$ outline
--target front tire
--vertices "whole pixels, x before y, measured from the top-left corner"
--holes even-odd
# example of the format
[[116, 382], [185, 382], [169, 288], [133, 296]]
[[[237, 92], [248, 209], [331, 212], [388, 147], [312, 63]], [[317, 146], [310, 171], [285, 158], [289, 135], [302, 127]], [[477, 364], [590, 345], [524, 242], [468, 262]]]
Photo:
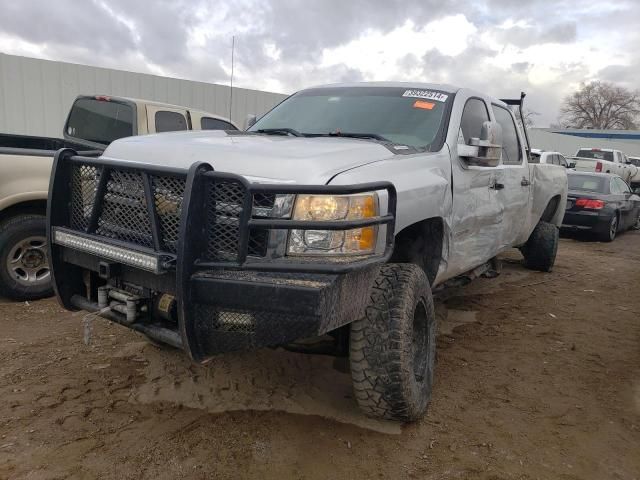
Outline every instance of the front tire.
[[403, 421], [418, 420], [426, 410], [431, 396], [436, 348], [436, 328], [434, 306], [428, 279], [422, 269], [412, 264], [387, 264], [382, 266], [371, 291], [370, 302], [363, 317], [352, 323], [350, 341], [350, 364], [355, 396], [360, 407], [367, 416]]
[[555, 225], [547, 222], [540, 221], [534, 229], [525, 245], [520, 250], [524, 257], [524, 266], [529, 269], [546, 272], [550, 272], [554, 265], [558, 247], [559, 239], [559, 230]]
[[0, 227], [0, 294], [14, 300], [32, 300], [53, 295], [50, 270], [47, 256], [46, 235], [46, 221], [44, 216], [31, 214], [15, 216], [4, 222]]

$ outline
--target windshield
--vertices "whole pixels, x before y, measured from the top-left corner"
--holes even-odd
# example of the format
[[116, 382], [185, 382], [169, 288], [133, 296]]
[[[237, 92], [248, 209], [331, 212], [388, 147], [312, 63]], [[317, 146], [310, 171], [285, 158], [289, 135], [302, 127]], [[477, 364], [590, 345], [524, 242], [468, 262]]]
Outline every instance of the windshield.
[[387, 139], [393, 143], [417, 147], [430, 147], [438, 139], [446, 107], [453, 95], [433, 90], [400, 88], [394, 87], [337, 87], [305, 90], [294, 95], [283, 102], [268, 113], [248, 130], [253, 131], [276, 129], [290, 129], [303, 135], [354, 134], [368, 134]]
[[540, 163], [541, 154], [536, 152], [531, 152], [530, 164], [531, 163]]
[[569, 190], [576, 190], [593, 192], [598, 193], [607, 193], [608, 177], [593, 175], [570, 174], [568, 177], [568, 186]]
[[69, 117], [66, 130], [67, 135], [72, 137], [106, 145], [119, 138], [133, 136], [133, 106], [112, 101], [89, 98], [78, 98], [73, 105]]
[[613, 161], [613, 152], [608, 151], [594, 150], [585, 150], [583, 149], [578, 152], [577, 156], [579, 157], [593, 159], [609, 161]]

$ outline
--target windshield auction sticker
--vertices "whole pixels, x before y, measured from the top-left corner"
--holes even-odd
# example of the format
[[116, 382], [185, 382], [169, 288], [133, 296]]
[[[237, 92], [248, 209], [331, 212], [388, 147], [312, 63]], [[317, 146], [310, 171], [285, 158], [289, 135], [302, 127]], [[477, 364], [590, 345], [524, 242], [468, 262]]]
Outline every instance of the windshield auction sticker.
[[427, 90], [413, 89], [411, 90], [406, 90], [403, 95], [403, 97], [408, 97], [424, 99], [437, 101], [442, 102], [446, 102], [448, 95], [439, 92]]

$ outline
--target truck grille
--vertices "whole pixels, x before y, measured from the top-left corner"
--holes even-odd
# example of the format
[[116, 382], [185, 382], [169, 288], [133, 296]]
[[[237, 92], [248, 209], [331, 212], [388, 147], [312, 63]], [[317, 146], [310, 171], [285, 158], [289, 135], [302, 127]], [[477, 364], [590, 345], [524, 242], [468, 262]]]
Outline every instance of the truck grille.
[[[148, 248], [154, 248], [151, 217], [152, 210], [147, 204], [144, 191], [144, 174], [138, 171], [111, 169], [101, 198], [97, 198], [102, 168], [83, 164], [72, 166], [70, 225], [72, 229], [90, 233]], [[206, 211], [203, 216], [206, 220], [207, 246], [203, 255], [207, 260], [232, 262], [237, 260], [240, 233], [239, 224], [246, 192], [242, 184], [231, 180], [219, 180], [208, 184]], [[159, 227], [161, 251], [173, 254], [177, 253], [180, 220], [186, 180], [185, 176], [155, 175], [149, 174], [149, 180]], [[268, 232], [256, 230], [249, 233], [248, 254], [252, 256], [266, 256]], [[253, 197], [253, 216], [269, 217], [274, 204], [275, 196], [260, 194]], [[92, 230], [90, 221], [95, 203], [101, 212]]]

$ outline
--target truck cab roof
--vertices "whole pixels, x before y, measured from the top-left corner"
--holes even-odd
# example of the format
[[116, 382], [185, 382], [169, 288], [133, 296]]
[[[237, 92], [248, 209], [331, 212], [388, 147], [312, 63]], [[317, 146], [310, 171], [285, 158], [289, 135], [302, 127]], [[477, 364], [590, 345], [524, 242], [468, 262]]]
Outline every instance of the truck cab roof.
[[374, 87], [387, 88], [404, 88], [411, 89], [434, 90], [454, 95], [463, 92], [473, 96], [479, 97], [490, 100], [491, 103], [495, 103], [503, 106], [507, 106], [503, 101], [497, 98], [488, 96], [480, 92], [471, 89], [459, 87], [449, 84], [441, 84], [425, 82], [412, 82], [390, 81], [373, 81], [369, 82], [354, 82], [344, 83], [326, 84], [314, 86], [301, 90], [301, 91], [325, 88], [370, 88]]

